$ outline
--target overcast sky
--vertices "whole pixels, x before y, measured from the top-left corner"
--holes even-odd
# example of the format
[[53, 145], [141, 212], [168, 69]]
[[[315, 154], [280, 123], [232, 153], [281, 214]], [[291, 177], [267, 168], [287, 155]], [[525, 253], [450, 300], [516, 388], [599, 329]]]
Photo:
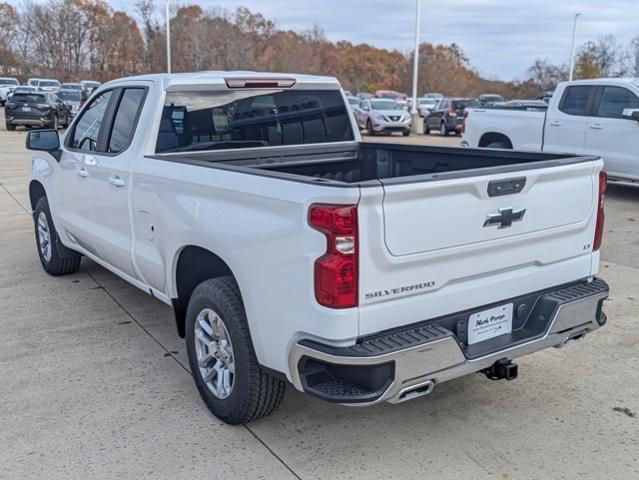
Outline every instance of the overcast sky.
[[[434, 43], [458, 43], [468, 56], [473, 66], [486, 76], [507, 80], [523, 78], [527, 68], [537, 57], [548, 58], [554, 62], [568, 62], [573, 17], [576, 12], [583, 13], [578, 25], [578, 44], [608, 34], [614, 34], [619, 41], [627, 44], [632, 37], [639, 35], [639, 0], [422, 0], [422, 40]], [[204, 8], [218, 6], [230, 9], [243, 5], [260, 12], [277, 23], [280, 28], [299, 30], [309, 29], [315, 24], [321, 26], [330, 40], [346, 39], [355, 43], [365, 42], [380, 47], [408, 51], [412, 49], [414, 34], [415, 0], [170, 0], [173, 5], [196, 3]], [[134, 11], [135, 0], [107, 0], [116, 8]], [[156, 0], [156, 4], [163, 11], [164, 0]]]

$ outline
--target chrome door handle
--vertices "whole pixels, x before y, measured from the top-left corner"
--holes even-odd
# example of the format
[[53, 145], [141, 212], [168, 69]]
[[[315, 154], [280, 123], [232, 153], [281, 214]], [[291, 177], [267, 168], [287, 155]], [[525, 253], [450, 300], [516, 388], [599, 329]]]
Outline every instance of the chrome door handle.
[[548, 124], [551, 126], [560, 126], [562, 125], [560, 121], [554, 120], [556, 121], [552, 121]]
[[109, 179], [109, 183], [117, 187], [122, 187], [125, 185], [125, 181], [120, 177], [116, 175], [117, 176], [110, 177]]
[[592, 124], [588, 126], [590, 127], [588, 128], [595, 130], [601, 130], [605, 127], [601, 124]]
[[88, 177], [89, 173], [88, 171], [83, 168], [79, 168], [81, 169], [76, 170], [77, 174], [82, 178], [84, 178]]

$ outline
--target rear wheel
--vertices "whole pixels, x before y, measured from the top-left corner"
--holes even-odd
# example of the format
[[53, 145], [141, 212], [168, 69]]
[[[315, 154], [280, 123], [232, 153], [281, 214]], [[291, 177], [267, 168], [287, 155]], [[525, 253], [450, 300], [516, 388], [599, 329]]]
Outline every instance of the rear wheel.
[[57, 131], [59, 127], [58, 117], [57, 114], [53, 116], [53, 121], [51, 127], [53, 129]]
[[429, 135], [431, 132], [430, 127], [429, 127], [427, 122], [425, 118], [424, 125], [424, 134]]
[[40, 260], [45, 271], [50, 274], [56, 276], [69, 274], [77, 272], [80, 266], [81, 258], [80, 254], [64, 248], [60, 249], [56, 230], [51, 217], [50, 211], [46, 197], [42, 196], [37, 202], [33, 213], [35, 229], [36, 243]]
[[449, 130], [445, 122], [442, 122], [440, 126], [440, 134], [443, 136], [448, 136], [449, 134]]
[[285, 382], [266, 373], [260, 366], [253, 348], [246, 316], [238, 286], [232, 277], [222, 277], [207, 280], [198, 285], [189, 299], [186, 317], [186, 346], [192, 375], [201, 396], [210, 411], [216, 416], [228, 424], [243, 424], [267, 415], [277, 408], [284, 396]]

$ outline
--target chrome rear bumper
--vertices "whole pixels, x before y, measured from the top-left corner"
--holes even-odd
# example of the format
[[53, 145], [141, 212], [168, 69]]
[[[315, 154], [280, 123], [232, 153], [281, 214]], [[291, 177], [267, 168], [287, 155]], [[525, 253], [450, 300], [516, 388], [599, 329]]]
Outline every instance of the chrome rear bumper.
[[[552, 316], [546, 319], [543, 330], [531, 337], [483, 355], [473, 356], [467, 346], [451, 331], [435, 323], [428, 323], [364, 340], [350, 347], [333, 347], [303, 340], [295, 344], [289, 356], [289, 365], [292, 382], [297, 389], [330, 401], [352, 405], [370, 405], [382, 402], [397, 403], [430, 393], [433, 387], [439, 383], [482, 370], [503, 359], [511, 360], [552, 346], [559, 347], [582, 338], [588, 333], [601, 327], [607, 321], [602, 309], [602, 302], [608, 295], [608, 285], [599, 278], [589, 282], [580, 282], [542, 293], [538, 297], [546, 302], [555, 302]], [[359, 380], [354, 381], [355, 385], [344, 385], [339, 372], [345, 370], [348, 374], [350, 383], [354, 377], [363, 380], [369, 385], [363, 388]], [[389, 375], [387, 382], [380, 379], [373, 388], [368, 376]], [[310, 385], [310, 377], [321, 378], [322, 385]], [[322, 367], [329, 372], [323, 374]], [[407, 344], [404, 349], [402, 342]]]

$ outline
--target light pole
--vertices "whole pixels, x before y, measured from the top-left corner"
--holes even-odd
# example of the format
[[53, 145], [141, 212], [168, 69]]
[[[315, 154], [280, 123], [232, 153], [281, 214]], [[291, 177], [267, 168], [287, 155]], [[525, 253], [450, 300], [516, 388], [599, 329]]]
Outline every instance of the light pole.
[[418, 83], [419, 52], [420, 40], [420, 31], [421, 9], [421, 0], [416, 0], [416, 10], [415, 33], [414, 58], [413, 67], [412, 105], [411, 107], [412, 125], [414, 133], [421, 133], [420, 122], [419, 123], [420, 118], [418, 114], [417, 107]]
[[574, 17], [573, 29], [572, 36], [571, 49], [570, 62], [569, 81], [572, 81], [573, 77], [574, 68], [575, 46], [576, 34], [576, 30], [578, 17], [582, 15], [582, 13], [576, 13]]
[[171, 42], [170, 37], [170, 17], [169, 0], [166, 0], [165, 12], [166, 18], [166, 43], [167, 65], [167, 71], [170, 75], [171, 71], [171, 50], [170, 46]]

